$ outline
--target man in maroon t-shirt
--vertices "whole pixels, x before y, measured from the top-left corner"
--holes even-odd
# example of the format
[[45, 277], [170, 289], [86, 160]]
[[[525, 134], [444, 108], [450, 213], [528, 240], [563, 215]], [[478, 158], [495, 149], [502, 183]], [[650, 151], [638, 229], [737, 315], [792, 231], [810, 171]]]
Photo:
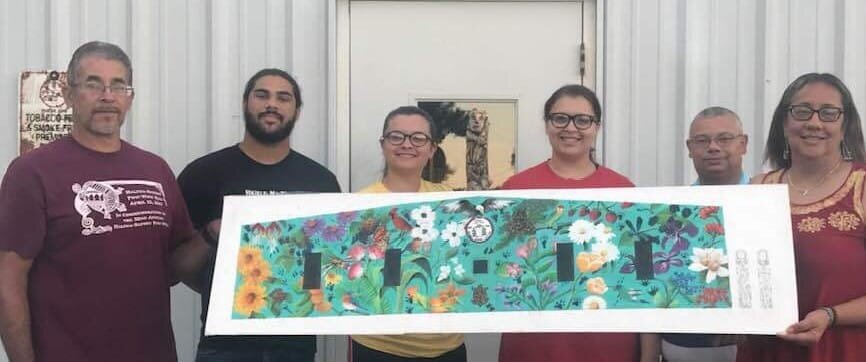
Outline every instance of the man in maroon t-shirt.
[[114, 44], [91, 42], [76, 49], [68, 68], [68, 87], [64, 87], [64, 97], [73, 110], [73, 127], [70, 135], [20, 157], [10, 164], [0, 187], [0, 334], [8, 356], [13, 361], [173, 361], [177, 360], [170, 320], [170, 286], [178, 280], [193, 283], [209, 248], [193, 229], [178, 187], [169, 166], [157, 156], [120, 140], [120, 129], [134, 96], [130, 61], [126, 54]]

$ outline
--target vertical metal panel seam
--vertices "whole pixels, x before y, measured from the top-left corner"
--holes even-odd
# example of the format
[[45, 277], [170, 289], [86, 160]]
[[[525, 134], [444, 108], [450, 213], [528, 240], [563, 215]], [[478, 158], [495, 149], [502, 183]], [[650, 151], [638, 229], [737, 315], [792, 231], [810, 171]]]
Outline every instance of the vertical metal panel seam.
[[[657, 75], [661, 73], [662, 64], [661, 60], [663, 51], [661, 50], [662, 28], [661, 11], [662, 7], [660, 1], [656, 1], [655, 16], [657, 20], [656, 25], [656, 33], [655, 40], [657, 51], [655, 55], [655, 68]], [[657, 76], [655, 90], [656, 90], [654, 98], [656, 103], [655, 116], [657, 122], [662, 118], [661, 105], [662, 96], [660, 91], [662, 87], [661, 77]], [[655, 128], [655, 139], [659, 141], [662, 131], [663, 133], [663, 127], [658, 126], [658, 122]], [[661, 184], [660, 175], [661, 173], [656, 170], [655, 179], [655, 184], [657, 185]], [[656, 148], [658, 151], [659, 146], [657, 141], [656, 144]]]
[[[216, 132], [215, 128], [214, 105], [213, 94], [209, 94], [205, 99], [204, 107], [206, 116], [206, 123], [205, 130], [206, 134], [205, 143], [206, 150], [213, 150], [215, 145], [215, 136]], [[205, 8], [206, 24], [207, 28], [205, 42], [205, 54], [213, 54], [213, 47], [214, 39], [213, 35], [214, 19], [213, 3], [210, 1], [203, 2]], [[203, 89], [206, 91], [214, 88], [213, 74], [214, 68], [214, 56], [205, 56], [206, 65], [206, 87]]]
[[[165, 51], [163, 46], [154, 46], [156, 53], [154, 58], [157, 60], [154, 63], [157, 85], [156, 89], [159, 89], [160, 93], [159, 98], [164, 97], [170, 93], [167, 87], [164, 60]], [[168, 103], [160, 99], [157, 106], [156, 116], [159, 118], [156, 122], [156, 133], [158, 136], [158, 148], [161, 154], [166, 153], [167, 141], [163, 131], [169, 128], [165, 126], [168, 122], [166, 119]], [[165, 0], [153, 0], [156, 25], [158, 32], [158, 38], [161, 44], [167, 43], [166, 23], [163, 18], [163, 8]], [[147, 120], [151, 122], [154, 120]]]
[[[676, 31], [676, 38], [677, 49], [676, 62], [677, 88], [676, 95], [676, 99], [680, 101], [680, 106], [675, 107], [678, 118], [682, 122], [686, 122], [687, 117], [685, 107], [685, 98], [686, 80], [685, 74], [686, 56], [684, 52], [685, 49], [686, 37], [685, 31]], [[681, 167], [677, 167], [678, 177], [684, 185], [687, 181], [686, 176], [691, 174], [692, 167], [688, 164], [685, 155], [680, 155], [676, 163]], [[686, 15], [686, 1], [677, 1], [676, 22], [678, 29], [685, 29], [687, 24]]]
[[637, 123], [633, 116], [634, 112], [635, 97], [635, 93], [634, 89], [637, 76], [637, 70], [636, 59], [639, 55], [637, 51], [636, 39], [639, 28], [637, 18], [637, 0], [632, 0], [629, 2], [630, 18], [629, 31], [624, 33], [628, 34], [629, 42], [629, 50], [630, 56], [628, 57], [629, 79], [628, 85], [624, 90], [628, 96], [622, 98], [630, 100], [625, 111], [627, 121], [630, 126], [628, 135], [630, 148], [628, 153], [629, 155], [627, 162], [631, 177], [634, 183], [638, 184], [639, 172], [639, 151], [640, 147], [635, 130], [637, 127]]

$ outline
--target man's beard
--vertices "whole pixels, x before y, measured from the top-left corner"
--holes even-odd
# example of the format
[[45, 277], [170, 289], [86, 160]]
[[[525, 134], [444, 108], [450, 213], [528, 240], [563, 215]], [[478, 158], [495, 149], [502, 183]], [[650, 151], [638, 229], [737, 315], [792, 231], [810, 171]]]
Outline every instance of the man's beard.
[[[258, 122], [258, 118], [270, 112], [262, 112], [256, 117], [247, 110], [244, 111], [245, 127], [246, 131], [255, 139], [261, 143], [270, 145], [281, 142], [290, 136], [294, 125], [297, 113], [287, 120], [276, 130], [269, 132], [265, 129], [263, 125]], [[270, 113], [281, 118], [283, 117], [277, 113]]]

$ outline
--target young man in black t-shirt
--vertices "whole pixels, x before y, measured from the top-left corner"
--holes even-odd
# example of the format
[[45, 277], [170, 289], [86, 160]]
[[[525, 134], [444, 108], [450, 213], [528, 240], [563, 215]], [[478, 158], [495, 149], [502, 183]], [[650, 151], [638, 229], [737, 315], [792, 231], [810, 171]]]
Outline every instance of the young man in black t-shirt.
[[[335, 175], [318, 163], [290, 148], [289, 137], [302, 104], [300, 90], [295, 80], [286, 72], [276, 69], [264, 69], [255, 74], [247, 83], [243, 95], [244, 116], [246, 131], [242, 141], [238, 144], [207, 155], [194, 161], [183, 170], [178, 179], [193, 222], [215, 249], [217, 243], [224, 195], [267, 195], [308, 192], [341, 192]], [[313, 361], [316, 351], [315, 336], [202, 336], [197, 353], [196, 362], [239, 361]], [[215, 261], [212, 257], [202, 276], [205, 289], [202, 293], [202, 322], [205, 322]]]

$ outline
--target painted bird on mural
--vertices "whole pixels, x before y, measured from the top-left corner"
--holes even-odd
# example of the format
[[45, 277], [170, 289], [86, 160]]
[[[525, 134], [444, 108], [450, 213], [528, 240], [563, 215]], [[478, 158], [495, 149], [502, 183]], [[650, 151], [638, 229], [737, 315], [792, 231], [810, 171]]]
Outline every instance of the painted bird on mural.
[[412, 226], [403, 216], [398, 213], [397, 208], [393, 208], [389, 211], [389, 215], [395, 228], [403, 232], [407, 232], [412, 230]]
[[469, 201], [464, 199], [446, 203], [441, 206], [443, 210], [450, 213], [462, 213], [469, 217], [477, 216], [489, 210], [498, 210], [506, 208], [514, 202], [513, 200], [494, 199], [488, 198], [483, 201], [480, 205], [476, 205]]
[[545, 222], [545, 226], [549, 228], [552, 228], [556, 222], [560, 219], [564, 212], [564, 206], [562, 205], [557, 205], [554, 214]]
[[357, 313], [359, 314], [368, 315], [369, 313], [361, 308], [355, 300], [351, 293], [345, 293], [342, 297], [342, 304], [344, 311], [349, 312]]

